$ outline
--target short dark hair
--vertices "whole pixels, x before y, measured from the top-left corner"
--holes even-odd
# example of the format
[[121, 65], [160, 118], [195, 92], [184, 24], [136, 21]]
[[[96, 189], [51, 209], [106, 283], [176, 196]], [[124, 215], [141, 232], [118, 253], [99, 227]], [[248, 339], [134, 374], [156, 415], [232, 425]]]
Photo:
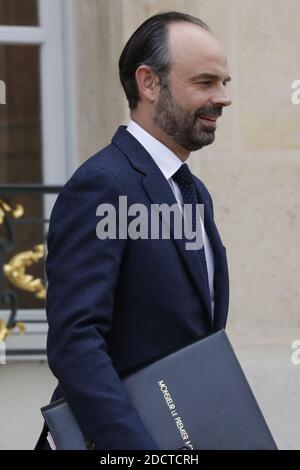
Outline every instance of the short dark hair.
[[161, 86], [165, 86], [167, 82], [167, 78], [172, 65], [168, 45], [168, 24], [178, 22], [188, 22], [199, 26], [210, 32], [208, 25], [198, 18], [191, 15], [175, 11], [165, 11], [152, 16], [142, 23], [129, 39], [124, 48], [119, 59], [119, 76], [123, 87], [131, 110], [136, 108], [140, 99], [135, 76], [136, 69], [142, 64], [150, 66], [156, 75], [159, 77]]

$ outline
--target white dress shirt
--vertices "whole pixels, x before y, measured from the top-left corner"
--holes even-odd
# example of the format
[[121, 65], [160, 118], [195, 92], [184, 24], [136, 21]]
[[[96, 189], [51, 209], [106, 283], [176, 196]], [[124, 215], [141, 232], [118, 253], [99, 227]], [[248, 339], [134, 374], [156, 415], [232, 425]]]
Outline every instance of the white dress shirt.
[[[182, 211], [183, 209], [183, 201], [180, 189], [177, 183], [171, 178], [183, 163], [170, 149], [147, 132], [139, 125], [135, 121], [130, 120], [127, 127], [127, 131], [131, 133], [147, 151], [153, 159], [169, 183], [176, 199]], [[214, 286], [213, 288], [214, 273], [213, 252], [203, 224], [202, 219], [201, 220], [202, 233], [205, 251], [208, 274], [209, 285], [212, 305], [212, 312], [214, 312]]]

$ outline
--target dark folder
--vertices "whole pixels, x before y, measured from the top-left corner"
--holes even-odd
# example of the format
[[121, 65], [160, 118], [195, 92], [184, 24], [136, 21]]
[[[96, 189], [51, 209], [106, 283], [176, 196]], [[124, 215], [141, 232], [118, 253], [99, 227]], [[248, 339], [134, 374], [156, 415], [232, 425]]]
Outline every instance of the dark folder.
[[[155, 361], [123, 378], [122, 382], [130, 400], [139, 414], [147, 430], [160, 449], [165, 450], [179, 449], [216, 450], [277, 450], [276, 444], [224, 330], [220, 330], [165, 357]], [[41, 408], [42, 413], [58, 449], [86, 449], [84, 437], [67, 402], [63, 399]]]

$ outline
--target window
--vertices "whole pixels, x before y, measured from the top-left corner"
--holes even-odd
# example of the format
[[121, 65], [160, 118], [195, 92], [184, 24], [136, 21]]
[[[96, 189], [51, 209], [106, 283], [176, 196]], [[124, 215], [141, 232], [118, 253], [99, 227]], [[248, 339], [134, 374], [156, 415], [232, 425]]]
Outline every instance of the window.
[[0, 25], [19, 26], [38, 26], [38, 7], [37, 0], [0, 0]]
[[[62, 0], [0, 0], [0, 82], [5, 84], [6, 99], [4, 104], [0, 104], [0, 184], [28, 184], [63, 185], [70, 170], [66, 140], [67, 127], [66, 122], [66, 70], [64, 58], [65, 46], [63, 25], [67, 7]], [[23, 337], [13, 333], [7, 340], [7, 350], [17, 354], [16, 349], [26, 356], [44, 350], [46, 328], [44, 302], [30, 293], [18, 289], [18, 321], [26, 320], [27, 334]], [[27, 216], [48, 219], [56, 196], [44, 196], [40, 194], [20, 193], [18, 198], [10, 193], [7, 197], [12, 206], [17, 201], [23, 205]], [[34, 245], [42, 242], [46, 229], [42, 226], [35, 223], [22, 227], [18, 230], [13, 251], [6, 255], [10, 259], [14, 254], [27, 249], [32, 250]], [[7, 307], [0, 305], [0, 318], [7, 320], [9, 313]], [[43, 264], [29, 273], [43, 278]]]

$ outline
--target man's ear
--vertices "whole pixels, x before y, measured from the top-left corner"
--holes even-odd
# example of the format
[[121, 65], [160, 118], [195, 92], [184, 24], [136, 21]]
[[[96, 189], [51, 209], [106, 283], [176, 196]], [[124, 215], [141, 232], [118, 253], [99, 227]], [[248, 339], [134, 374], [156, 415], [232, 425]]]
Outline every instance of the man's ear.
[[144, 99], [151, 103], [155, 102], [159, 93], [160, 89], [160, 83], [159, 79], [156, 74], [152, 71], [151, 67], [146, 65], [142, 64], [137, 69], [135, 73], [135, 77], [137, 85], [141, 99]]

